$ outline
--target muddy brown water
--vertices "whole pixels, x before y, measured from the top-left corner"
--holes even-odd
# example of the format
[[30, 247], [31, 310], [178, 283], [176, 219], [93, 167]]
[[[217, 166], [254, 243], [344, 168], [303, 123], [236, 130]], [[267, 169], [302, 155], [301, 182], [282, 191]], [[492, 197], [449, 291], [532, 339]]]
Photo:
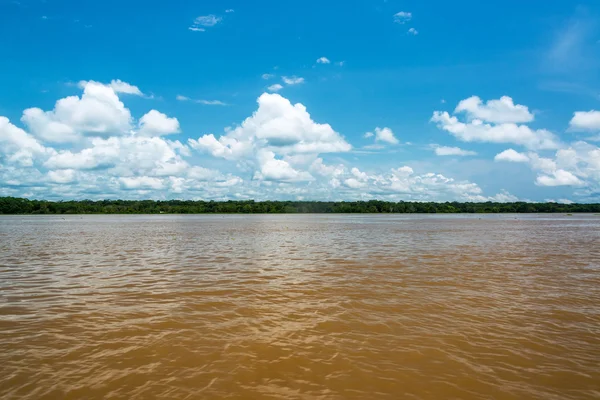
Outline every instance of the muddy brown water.
[[0, 216], [0, 399], [561, 399], [600, 399], [600, 215], [495, 215], [475, 216], [373, 215], [281, 215], [177, 216]]

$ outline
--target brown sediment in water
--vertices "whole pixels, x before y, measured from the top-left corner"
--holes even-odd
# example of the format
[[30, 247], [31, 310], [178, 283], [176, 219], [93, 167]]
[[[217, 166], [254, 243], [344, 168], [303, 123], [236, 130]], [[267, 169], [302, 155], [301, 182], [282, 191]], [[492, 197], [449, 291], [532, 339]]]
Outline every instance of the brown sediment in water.
[[486, 399], [588, 399], [600, 397], [600, 219], [580, 214], [566, 220], [558, 216], [477, 216], [283, 216], [146, 216], [40, 217], [0, 217], [0, 399], [154, 398], [389, 399]]

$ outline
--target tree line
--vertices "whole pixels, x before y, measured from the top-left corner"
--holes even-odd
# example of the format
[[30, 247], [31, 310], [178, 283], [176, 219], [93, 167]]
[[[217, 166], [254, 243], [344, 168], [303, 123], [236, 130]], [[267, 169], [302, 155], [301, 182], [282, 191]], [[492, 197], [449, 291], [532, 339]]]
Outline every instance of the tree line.
[[0, 197], [0, 214], [158, 214], [163, 213], [186, 214], [236, 213], [245, 214], [272, 213], [583, 213], [600, 213], [600, 204], [570, 204], [517, 202], [507, 203], [485, 202], [480, 203], [462, 202], [391, 202], [375, 200], [346, 202], [298, 201], [205, 201], [175, 200], [159, 201], [149, 200], [51, 201], [9, 197]]

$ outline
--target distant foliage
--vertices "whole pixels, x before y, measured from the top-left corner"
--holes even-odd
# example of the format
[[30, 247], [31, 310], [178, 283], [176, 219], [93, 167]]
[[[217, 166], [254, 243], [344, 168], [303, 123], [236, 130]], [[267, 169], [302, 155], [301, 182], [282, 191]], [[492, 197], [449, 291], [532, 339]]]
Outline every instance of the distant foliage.
[[261, 202], [249, 201], [193, 201], [175, 200], [163, 201], [143, 200], [137, 201], [113, 200], [93, 201], [89, 200], [75, 201], [61, 201], [57, 202], [8, 197], [0, 197], [0, 214], [155, 214], [164, 213], [187, 214], [226, 213], [255, 214], [260, 213], [576, 213], [580, 212], [593, 213], [600, 213], [600, 204], [527, 203], [523, 202], [507, 203], [496, 203], [492, 202], [476, 203], [447, 202], [443, 203], [431, 202], [389, 202], [373, 200], [369, 201], [344, 202], [282, 201], [265, 201]]

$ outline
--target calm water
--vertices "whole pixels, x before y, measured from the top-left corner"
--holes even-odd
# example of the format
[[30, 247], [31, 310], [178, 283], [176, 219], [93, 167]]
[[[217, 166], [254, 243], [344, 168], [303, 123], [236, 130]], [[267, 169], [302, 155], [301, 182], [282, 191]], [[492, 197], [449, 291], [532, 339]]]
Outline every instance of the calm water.
[[201, 398], [276, 399], [600, 399], [600, 215], [512, 216], [333, 216], [102, 216], [0, 217], [0, 399], [196, 399]]

